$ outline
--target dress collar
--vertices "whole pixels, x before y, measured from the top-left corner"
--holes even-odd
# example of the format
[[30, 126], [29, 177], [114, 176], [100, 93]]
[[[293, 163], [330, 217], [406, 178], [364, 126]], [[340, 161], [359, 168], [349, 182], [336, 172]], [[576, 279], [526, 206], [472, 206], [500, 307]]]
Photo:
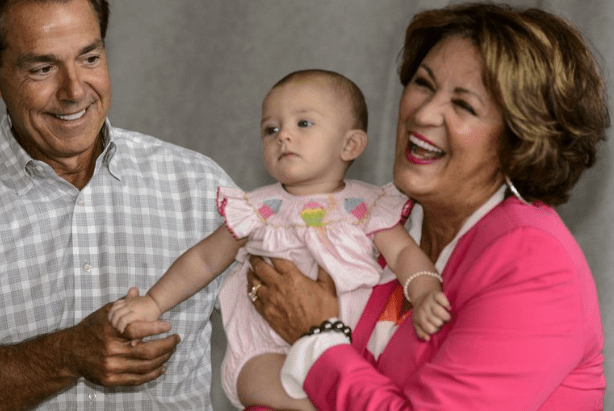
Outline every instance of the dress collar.
[[[435, 264], [437, 271], [441, 273], [444, 269], [456, 245], [462, 236], [468, 231], [484, 216], [505, 199], [506, 184], [502, 184], [500, 188], [481, 206], [468, 218], [452, 241], [444, 247]], [[421, 205], [416, 202], [409, 219], [411, 225], [409, 231], [409, 233], [419, 245], [420, 243], [423, 217], [423, 210]]]

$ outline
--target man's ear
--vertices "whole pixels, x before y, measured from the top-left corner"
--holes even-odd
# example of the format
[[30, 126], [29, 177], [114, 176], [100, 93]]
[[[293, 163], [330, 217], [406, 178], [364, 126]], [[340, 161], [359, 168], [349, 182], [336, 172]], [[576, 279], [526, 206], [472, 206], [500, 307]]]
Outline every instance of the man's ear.
[[344, 142], [344, 146], [341, 152], [341, 159], [344, 161], [351, 161], [359, 157], [363, 153], [367, 146], [368, 142], [368, 137], [367, 133], [362, 130], [358, 129], [352, 129], [347, 132]]

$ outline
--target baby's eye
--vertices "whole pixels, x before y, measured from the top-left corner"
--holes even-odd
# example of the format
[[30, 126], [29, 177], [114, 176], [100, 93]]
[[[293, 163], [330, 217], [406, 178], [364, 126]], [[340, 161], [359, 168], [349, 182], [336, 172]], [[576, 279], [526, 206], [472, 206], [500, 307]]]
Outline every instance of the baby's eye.
[[265, 127], [264, 130], [263, 129], [265, 135], [271, 135], [277, 133], [279, 129], [277, 128], [279, 127], [269, 126], [267, 127]]
[[301, 128], [305, 128], [310, 126], [314, 124], [310, 121], [306, 120], [301, 120], [298, 122], [298, 126]]

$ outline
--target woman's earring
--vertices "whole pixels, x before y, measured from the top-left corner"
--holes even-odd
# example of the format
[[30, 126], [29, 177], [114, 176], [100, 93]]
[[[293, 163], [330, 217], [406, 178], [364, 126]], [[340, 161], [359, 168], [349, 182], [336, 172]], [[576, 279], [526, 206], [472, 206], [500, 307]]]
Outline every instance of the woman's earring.
[[510, 178], [506, 175], [505, 176], [505, 180], [507, 185], [514, 195], [523, 203], [527, 205], [532, 205], [524, 199], [513, 184]]

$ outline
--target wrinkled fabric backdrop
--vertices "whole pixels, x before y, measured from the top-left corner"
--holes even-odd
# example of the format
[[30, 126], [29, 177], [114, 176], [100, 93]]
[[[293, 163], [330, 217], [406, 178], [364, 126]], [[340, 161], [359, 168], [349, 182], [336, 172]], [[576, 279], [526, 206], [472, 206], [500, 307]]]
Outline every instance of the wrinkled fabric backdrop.
[[[341, 72], [356, 82], [365, 94], [370, 112], [370, 142], [367, 151], [351, 168], [349, 177], [383, 185], [391, 179], [397, 105], [401, 90], [396, 74], [398, 53], [402, 44], [405, 28], [414, 13], [425, 8], [444, 6], [458, 1], [430, 0], [148, 0], [110, 0], [112, 11], [107, 43], [114, 98], [109, 116], [113, 125], [142, 132], [203, 153], [218, 162], [244, 190], [272, 182], [261, 162], [259, 125], [261, 101], [268, 89], [285, 74], [298, 69], [323, 68]], [[614, 382], [614, 306], [613, 296], [614, 238], [614, 171], [611, 165], [614, 160], [613, 140], [603, 145], [597, 165], [582, 177], [569, 203], [559, 208], [560, 213], [585, 252], [597, 283], [605, 332], [606, 377]], [[611, 96], [614, 61], [614, 3], [610, 0], [510, 0], [510, 4], [536, 6], [562, 15], [578, 26], [597, 52], [607, 77]], [[215, 410], [232, 410], [219, 385], [219, 364], [224, 351], [225, 338], [216, 315], [213, 345], [214, 384], [212, 394]], [[614, 389], [606, 393], [606, 409], [614, 408]]]

